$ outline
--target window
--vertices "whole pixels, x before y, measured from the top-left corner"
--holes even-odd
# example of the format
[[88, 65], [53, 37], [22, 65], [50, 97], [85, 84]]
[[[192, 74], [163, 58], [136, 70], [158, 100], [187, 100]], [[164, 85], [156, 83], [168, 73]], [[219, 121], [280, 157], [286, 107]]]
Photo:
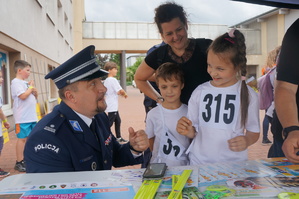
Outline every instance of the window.
[[3, 102], [3, 106], [9, 104], [9, 97], [10, 93], [9, 82], [9, 76], [8, 57], [8, 53], [0, 49], [0, 70], [2, 74], [3, 80], [2, 86], [0, 86], [0, 94], [2, 98]]

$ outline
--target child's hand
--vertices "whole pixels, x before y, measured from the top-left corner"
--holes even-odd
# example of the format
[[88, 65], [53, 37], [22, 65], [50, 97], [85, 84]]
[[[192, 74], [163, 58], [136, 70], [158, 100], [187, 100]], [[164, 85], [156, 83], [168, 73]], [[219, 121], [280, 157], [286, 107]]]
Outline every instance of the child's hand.
[[32, 88], [32, 93], [37, 99], [37, 89], [36, 88]]
[[228, 141], [229, 147], [231, 151], [238, 152], [246, 150], [248, 147], [249, 146], [248, 143], [246, 136], [238, 136], [233, 138], [229, 140]]
[[28, 85], [34, 87], [34, 80], [30, 80], [28, 83]]
[[192, 125], [192, 121], [185, 117], [183, 117], [179, 119], [177, 125], [176, 129], [178, 133], [192, 139], [193, 138], [195, 137], [195, 130], [193, 126]]
[[11, 128], [10, 127], [10, 124], [7, 122], [3, 122], [4, 127], [7, 129]]

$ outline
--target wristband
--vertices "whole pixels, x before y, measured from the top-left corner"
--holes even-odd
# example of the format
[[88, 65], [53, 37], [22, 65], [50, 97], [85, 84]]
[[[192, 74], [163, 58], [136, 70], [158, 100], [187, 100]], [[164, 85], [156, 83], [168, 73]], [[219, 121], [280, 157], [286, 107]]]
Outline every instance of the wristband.
[[4, 123], [7, 122], [7, 119], [5, 119], [1, 121]]
[[299, 130], [299, 126], [290, 126], [283, 129], [284, 140], [285, 139], [286, 139], [288, 135], [291, 131]]
[[33, 86], [29, 86], [29, 89], [33, 89], [34, 87]]
[[142, 153], [142, 151], [135, 150], [129, 143], [129, 146], [130, 150], [134, 151], [138, 153]]

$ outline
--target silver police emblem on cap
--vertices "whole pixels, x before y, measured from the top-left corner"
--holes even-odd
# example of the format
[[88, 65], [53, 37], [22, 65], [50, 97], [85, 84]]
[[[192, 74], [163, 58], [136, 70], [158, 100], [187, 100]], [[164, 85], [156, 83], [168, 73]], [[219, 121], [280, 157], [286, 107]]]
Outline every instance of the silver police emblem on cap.
[[91, 167], [92, 170], [95, 171], [97, 167], [97, 166], [96, 162], [92, 162]]

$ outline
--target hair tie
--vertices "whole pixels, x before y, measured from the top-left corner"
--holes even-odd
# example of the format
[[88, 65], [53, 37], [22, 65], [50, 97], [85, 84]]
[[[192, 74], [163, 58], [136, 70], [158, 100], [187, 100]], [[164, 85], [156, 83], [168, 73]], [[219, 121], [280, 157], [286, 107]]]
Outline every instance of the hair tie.
[[228, 34], [230, 36], [228, 37], [234, 38], [235, 37], [234, 32], [236, 29], [234, 28], [230, 30]]
[[227, 38], [223, 38], [233, 44], [235, 43], [232, 38], [228, 37]]
[[241, 76], [241, 80], [244, 81], [242, 80], [246, 80], [246, 76]]

